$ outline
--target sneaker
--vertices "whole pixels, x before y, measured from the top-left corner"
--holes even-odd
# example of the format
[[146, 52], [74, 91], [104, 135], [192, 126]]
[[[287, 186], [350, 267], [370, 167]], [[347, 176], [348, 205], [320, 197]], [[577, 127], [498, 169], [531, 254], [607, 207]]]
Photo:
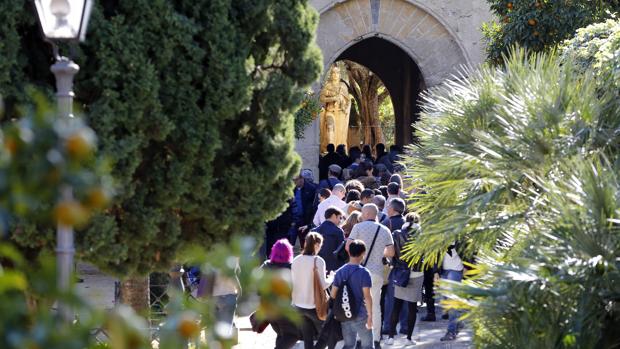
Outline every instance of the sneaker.
[[374, 341], [374, 349], [381, 349], [380, 341]]
[[394, 338], [388, 338], [385, 342], [386, 345], [390, 345], [390, 346], [394, 344]]
[[436, 321], [436, 315], [433, 313], [429, 313], [424, 317], [420, 320], [423, 321], [432, 322]]
[[456, 334], [449, 332], [448, 332], [439, 340], [442, 341], [452, 341], [456, 339]]
[[416, 342], [411, 339], [407, 339], [405, 343], [405, 346], [412, 346], [416, 345]]

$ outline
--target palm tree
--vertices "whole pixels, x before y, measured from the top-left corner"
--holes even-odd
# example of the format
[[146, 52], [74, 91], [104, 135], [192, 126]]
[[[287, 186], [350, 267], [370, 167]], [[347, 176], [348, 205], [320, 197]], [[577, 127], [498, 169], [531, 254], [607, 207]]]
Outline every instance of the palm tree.
[[620, 106], [615, 88], [602, 88], [610, 79], [591, 73], [591, 68], [576, 67], [568, 54], [562, 58], [555, 52], [529, 56], [523, 51], [516, 50], [506, 60], [503, 69], [486, 66], [475, 72], [471, 71], [427, 94], [417, 131], [421, 145], [410, 147], [405, 162], [416, 190], [410, 208], [421, 214], [424, 230], [408, 247], [406, 257], [415, 262], [422, 258], [426, 264], [438, 263], [449, 245], [456, 241], [462, 242], [464, 257], [475, 257], [474, 277], [463, 285], [448, 285], [446, 290], [454, 299], [450, 305], [469, 309], [477, 346], [493, 348], [592, 348], [620, 344], [616, 330], [620, 319], [620, 164]]

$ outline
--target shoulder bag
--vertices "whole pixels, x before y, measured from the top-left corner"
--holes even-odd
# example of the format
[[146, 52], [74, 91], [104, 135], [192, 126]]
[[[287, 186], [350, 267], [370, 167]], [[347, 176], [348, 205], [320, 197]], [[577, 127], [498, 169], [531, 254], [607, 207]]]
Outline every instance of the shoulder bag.
[[314, 297], [315, 307], [316, 313], [318, 318], [323, 321], [327, 318], [328, 308], [328, 303], [329, 299], [327, 293], [323, 288], [322, 277], [324, 280], [324, 276], [319, 275], [318, 269], [316, 263], [317, 257], [315, 257], [314, 260], [313, 277], [314, 275], [313, 286]]

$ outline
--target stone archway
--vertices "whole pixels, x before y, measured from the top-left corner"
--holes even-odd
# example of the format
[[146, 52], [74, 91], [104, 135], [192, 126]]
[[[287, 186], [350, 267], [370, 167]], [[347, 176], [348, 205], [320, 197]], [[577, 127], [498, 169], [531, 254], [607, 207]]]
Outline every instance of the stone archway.
[[[325, 70], [334, 62], [341, 59], [350, 59], [367, 66], [378, 73], [383, 69], [385, 76], [388, 69], [399, 70], [412, 77], [411, 81], [393, 82], [389, 94], [401, 96], [395, 109], [398, 125], [403, 131], [400, 136], [400, 142], [408, 142], [412, 138], [404, 134], [410, 131], [410, 123], [415, 120], [415, 100], [422, 89], [432, 87], [448, 79], [463, 66], [476, 66], [482, 62], [484, 55], [480, 30], [481, 23], [491, 18], [488, 6], [484, 0], [310, 0], [311, 4], [319, 11], [320, 19], [317, 35], [317, 42], [323, 53]], [[302, 157], [305, 168], [317, 168], [319, 152], [319, 121], [315, 121], [306, 132], [303, 140], [298, 141], [296, 148]], [[393, 48], [405, 54], [407, 59], [399, 58], [402, 62], [392, 59], [386, 59], [381, 63], [377, 58], [382, 52], [376, 49], [382, 46], [386, 48]]]

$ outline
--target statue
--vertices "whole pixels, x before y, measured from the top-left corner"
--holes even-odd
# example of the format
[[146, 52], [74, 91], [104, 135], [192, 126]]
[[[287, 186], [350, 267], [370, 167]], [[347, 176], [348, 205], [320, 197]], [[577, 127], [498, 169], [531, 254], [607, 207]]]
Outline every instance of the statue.
[[336, 146], [343, 144], [347, 145], [349, 124], [349, 115], [351, 104], [349, 93], [346, 84], [340, 80], [340, 70], [335, 64], [330, 70], [328, 79], [321, 91], [320, 98], [320, 102], [325, 105], [322, 111], [320, 120], [321, 124], [321, 142], [320, 146], [321, 152], [325, 152], [328, 144], [333, 144]]

